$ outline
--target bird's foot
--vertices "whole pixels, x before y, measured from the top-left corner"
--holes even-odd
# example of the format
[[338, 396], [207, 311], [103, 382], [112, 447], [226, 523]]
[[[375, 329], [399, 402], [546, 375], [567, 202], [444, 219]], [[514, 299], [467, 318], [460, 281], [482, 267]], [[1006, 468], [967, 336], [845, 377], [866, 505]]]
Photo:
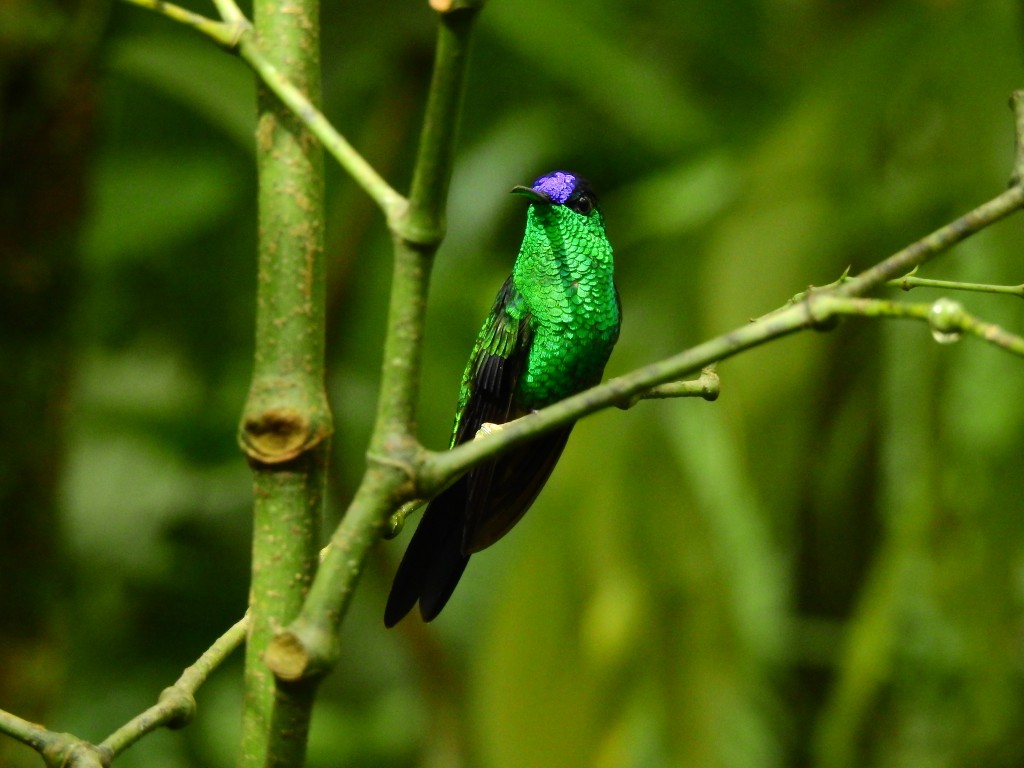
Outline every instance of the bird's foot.
[[502, 430], [507, 425], [494, 423], [484, 422], [480, 426], [474, 438], [475, 439], [480, 439], [486, 436], [496, 434]]

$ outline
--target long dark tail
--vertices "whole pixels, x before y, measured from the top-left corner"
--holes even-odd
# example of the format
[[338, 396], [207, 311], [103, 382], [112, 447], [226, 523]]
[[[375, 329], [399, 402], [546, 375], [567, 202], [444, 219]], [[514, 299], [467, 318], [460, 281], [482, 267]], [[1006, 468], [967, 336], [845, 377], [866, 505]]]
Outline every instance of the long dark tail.
[[390, 628], [400, 621], [418, 601], [423, 620], [429, 622], [443, 609], [456, 587], [469, 559], [462, 551], [464, 516], [466, 501], [466, 482], [464, 477], [446, 490], [428, 505], [398, 568], [386, 605], [384, 619], [386, 627]]

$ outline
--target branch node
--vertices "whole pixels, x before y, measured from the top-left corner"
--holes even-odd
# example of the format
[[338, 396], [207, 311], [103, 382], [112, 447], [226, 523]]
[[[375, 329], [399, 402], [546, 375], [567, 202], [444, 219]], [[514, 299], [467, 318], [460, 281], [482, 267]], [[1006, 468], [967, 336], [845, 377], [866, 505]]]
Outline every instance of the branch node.
[[717, 371], [717, 364], [704, 367], [698, 380], [701, 386], [703, 399], [709, 402], [713, 402], [718, 399], [720, 392], [720, 377]]
[[[829, 311], [821, 311], [822, 303], [817, 300], [817, 294], [822, 292], [822, 298], [826, 298], [829, 294], [824, 292], [829, 289], [816, 289], [811, 287], [804, 294], [802, 303], [807, 317], [805, 327], [820, 332], [826, 332], [834, 330], [838, 325], [840, 321], [839, 315]], [[844, 278], [840, 278], [837, 284], [841, 283]]]
[[52, 768], [106, 768], [110, 763], [113, 756], [107, 751], [99, 748], [70, 734], [55, 734], [58, 738], [44, 749], [41, 754], [46, 764]]
[[277, 634], [270, 643], [264, 655], [264, 662], [279, 681], [291, 683], [324, 676], [331, 670], [339, 654], [339, 642], [335, 633], [321, 623], [311, 621], [301, 615], [286, 629]]
[[950, 344], [962, 339], [965, 319], [965, 312], [963, 306], [957, 301], [943, 297], [936, 300], [928, 313], [928, 323], [935, 341], [941, 344]]
[[278, 407], [263, 410], [245, 417], [240, 430], [239, 441], [243, 450], [251, 459], [267, 464], [278, 464], [292, 460], [330, 436], [329, 424], [309, 420], [308, 414], [290, 407]]
[[158, 697], [158, 702], [169, 709], [169, 716], [165, 726], [173, 731], [184, 727], [192, 721], [196, 713], [197, 705], [192, 694], [175, 685], [164, 689]]
[[404, 504], [394, 513], [388, 517], [385, 529], [382, 534], [382, 538], [389, 540], [393, 539], [399, 535], [404, 528], [405, 521], [413, 513], [424, 503], [424, 499], [415, 499]]
[[485, 0], [428, 0], [431, 8], [440, 14], [446, 14], [468, 9], [473, 10], [477, 10], [483, 6]]

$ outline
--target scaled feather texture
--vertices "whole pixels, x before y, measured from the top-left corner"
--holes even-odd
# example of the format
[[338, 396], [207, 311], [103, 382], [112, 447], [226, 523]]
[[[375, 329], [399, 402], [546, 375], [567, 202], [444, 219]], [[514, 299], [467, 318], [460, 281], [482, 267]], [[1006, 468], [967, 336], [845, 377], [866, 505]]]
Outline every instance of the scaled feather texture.
[[[621, 309], [613, 278], [613, 256], [596, 198], [586, 181], [572, 173], [557, 171], [538, 178], [530, 187], [515, 187], [513, 192], [529, 198], [526, 229], [518, 257], [478, 335], [463, 376], [450, 446], [473, 440], [483, 423], [501, 424], [526, 415], [598, 383], [619, 333]], [[385, 625], [391, 628], [418, 603], [423, 620], [431, 621], [447, 604], [472, 555], [499, 540], [521, 519], [545, 485], [569, 437], [572, 425], [546, 434], [472, 469], [429, 503], [396, 573], [385, 611]]]

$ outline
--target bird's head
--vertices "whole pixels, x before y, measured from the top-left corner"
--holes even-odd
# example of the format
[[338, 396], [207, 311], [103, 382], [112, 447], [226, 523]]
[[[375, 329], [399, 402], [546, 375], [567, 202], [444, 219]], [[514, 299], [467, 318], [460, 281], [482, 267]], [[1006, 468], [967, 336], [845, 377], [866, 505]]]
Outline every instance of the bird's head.
[[589, 216], [597, 207], [596, 197], [586, 180], [572, 173], [563, 171], [555, 171], [536, 179], [531, 186], [515, 186], [511, 192], [526, 197], [535, 204], [557, 206], [562, 206], [584, 216]]

